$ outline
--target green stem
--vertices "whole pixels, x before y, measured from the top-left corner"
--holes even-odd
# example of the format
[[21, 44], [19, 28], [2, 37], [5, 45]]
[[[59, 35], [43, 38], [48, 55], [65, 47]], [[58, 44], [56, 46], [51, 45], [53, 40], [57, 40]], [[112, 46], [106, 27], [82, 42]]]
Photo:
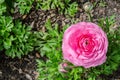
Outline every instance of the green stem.
[[89, 21], [92, 22], [93, 20], [90, 12], [86, 13], [88, 14]]

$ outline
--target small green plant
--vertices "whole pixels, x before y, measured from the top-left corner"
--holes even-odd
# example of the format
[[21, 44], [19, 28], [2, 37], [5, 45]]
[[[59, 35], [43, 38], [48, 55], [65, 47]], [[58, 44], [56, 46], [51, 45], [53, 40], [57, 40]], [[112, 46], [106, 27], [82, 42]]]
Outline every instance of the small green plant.
[[74, 3], [68, 5], [70, 6], [65, 10], [65, 14], [69, 14], [70, 16], [74, 16], [78, 9], [78, 5], [75, 1]]
[[[27, 27], [21, 23], [21, 22], [17, 20], [13, 20], [10, 13], [11, 13], [11, 8], [12, 10], [13, 8], [13, 2], [14, 4], [13, 0], [9, 2], [9, 0], [1, 0], [0, 3], [0, 51], [4, 51], [6, 55], [12, 57], [12, 58], [17, 57], [21, 58], [22, 55], [27, 55], [28, 53], [28, 52], [32, 51], [34, 46], [33, 47], [34, 42], [36, 39], [34, 35], [35, 34], [31, 32], [31, 27]], [[8, 10], [9, 8], [10, 10]]]
[[1, 0], [0, 3], [0, 17], [3, 13], [4, 12], [6, 11], [6, 6], [4, 0]]
[[[14, 12], [20, 12], [20, 14], [24, 15], [23, 14], [26, 14], [29, 13], [29, 12], [33, 5], [34, 0], [2, 0], [0, 1], [0, 14], [6, 11], [7, 14], [10, 14], [10, 15], [13, 14]], [[6, 11], [7, 10], [7, 11]]]
[[105, 7], [106, 6], [106, 2], [104, 0], [100, 0], [99, 6], [101, 7]]
[[[120, 54], [119, 53], [120, 51], [119, 46], [120, 48], [119, 42], [120, 44], [119, 38], [120, 40], [119, 34], [120, 36], [120, 28], [119, 27], [115, 29], [116, 28], [113, 28], [115, 24], [116, 24], [114, 19], [115, 17], [116, 16], [111, 16], [109, 19], [108, 17], [104, 20], [105, 19], [100, 19], [99, 24], [100, 22], [100, 26], [102, 26], [102, 27], [107, 33], [108, 38], [109, 42], [109, 44], [107, 56], [108, 57], [107, 60], [106, 64], [105, 64], [100, 67], [104, 67], [103, 68], [101, 71], [102, 73], [107, 75], [112, 74], [112, 72], [116, 70], [118, 67], [119, 65], [120, 67], [119, 63], [120, 65]], [[111, 30], [112, 27], [112, 32]]]
[[60, 76], [62, 76], [61, 73], [58, 72], [58, 67], [59, 63], [63, 62], [62, 61], [61, 48], [62, 35], [63, 33], [58, 30], [58, 26], [57, 23], [53, 29], [50, 22], [50, 20], [48, 20], [45, 25], [45, 26], [47, 30], [47, 32], [43, 33], [42, 33], [40, 42], [38, 42], [42, 44], [39, 44], [39, 48], [37, 49], [39, 49], [42, 56], [45, 56], [49, 59], [45, 62], [41, 60], [37, 60], [38, 64], [38, 72], [39, 70], [41, 77], [40, 75], [39, 80], [45, 80], [45, 79], [49, 80], [53, 80], [58, 79], [58, 80], [62, 80], [65, 79]]
[[33, 45], [35, 40], [34, 35], [33, 33], [32, 35], [31, 29], [30, 27], [26, 27], [26, 26], [21, 24], [21, 22], [17, 21], [16, 20], [14, 24], [13, 21], [11, 17], [6, 17], [2, 16], [1, 18], [0, 16], [0, 50], [5, 50], [5, 54], [13, 58], [16, 57], [22, 58], [20, 57], [23, 55], [27, 55], [28, 53], [29, 52], [33, 50]]
[[68, 14], [70, 16], [74, 16], [78, 9], [78, 4], [76, 2], [72, 2], [71, 4], [71, 0], [63, 0], [65, 1], [61, 0], [48, 0], [42, 1], [44, 0], [38, 0], [37, 5], [37, 7], [42, 9], [43, 10], [57, 9], [59, 12], [59, 13], [64, 14]]
[[16, 8], [17, 6], [21, 14], [27, 14], [30, 10], [32, 7], [32, 3], [33, 5], [34, 0], [16, 0], [15, 5]]
[[[13, 25], [11, 17], [0, 16], [0, 50], [1, 50], [5, 48], [9, 48], [11, 45], [11, 41], [9, 40], [12, 40], [12, 36], [10, 36], [11, 29], [13, 28]], [[3, 47], [4, 45], [4, 48]]]
[[[38, 80], [56, 80], [54, 79], [61, 80], [96, 80], [96, 78], [102, 74], [107, 75], [112, 74], [113, 71], [117, 70], [118, 66], [120, 66], [120, 56], [119, 52], [120, 52], [119, 46], [120, 48], [119, 42], [120, 44], [119, 38], [120, 40], [119, 34], [120, 36], [120, 28], [118, 28], [112, 31], [112, 33], [110, 29], [113, 24], [115, 24], [114, 16], [109, 17], [100, 19], [99, 19], [98, 23], [103, 29], [107, 34], [109, 42], [109, 46], [107, 56], [107, 61], [103, 64], [99, 66], [86, 69], [82, 67], [76, 67], [73, 65], [62, 59], [62, 55], [61, 46], [63, 33], [68, 26], [64, 26], [64, 29], [61, 31], [58, 30], [58, 26], [56, 24], [54, 28], [53, 29], [49, 20], [47, 21], [45, 26], [46, 26], [47, 31], [44, 33], [42, 33], [40, 42], [41, 42], [38, 47], [39, 47], [40, 52], [43, 56], [47, 58], [46, 61], [42, 60], [37, 60], [38, 64], [38, 70], [40, 74], [40, 78], [39, 76]], [[63, 73], [59, 71], [59, 65], [64, 62], [68, 64], [68, 65], [69, 66], [64, 69], [68, 71], [67, 72]]]
[[[39, 39], [38, 43], [36, 43], [37, 47], [36, 50], [40, 50], [39, 51], [43, 57], [44, 56], [47, 54], [45, 53], [51, 51], [51, 47], [52, 49], [54, 45], [55, 47], [59, 46], [60, 48], [60, 44], [59, 44], [61, 41], [62, 36], [59, 32], [58, 30], [58, 26], [57, 23], [53, 29], [50, 21], [49, 19], [48, 21], [46, 21], [45, 27], [46, 25], [47, 32], [41, 32], [37, 33], [37, 36]], [[57, 39], [57, 43], [56, 41]]]

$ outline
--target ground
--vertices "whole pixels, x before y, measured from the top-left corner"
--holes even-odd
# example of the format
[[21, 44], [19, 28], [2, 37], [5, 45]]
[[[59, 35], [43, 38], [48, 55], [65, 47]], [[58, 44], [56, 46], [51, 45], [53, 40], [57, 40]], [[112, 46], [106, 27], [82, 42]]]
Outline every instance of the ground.
[[[14, 59], [10, 58], [3, 54], [5, 52], [0, 52], [1, 53], [0, 60], [0, 80], [36, 80], [39, 74], [36, 69], [37, 69], [36, 65], [36, 59], [42, 58], [38, 55], [40, 54], [34, 51], [29, 54], [30, 55], [24, 56], [24, 57], [20, 59], [16, 58]], [[86, 13], [83, 8], [83, 4], [86, 3], [86, 0], [82, 2], [79, 2], [78, 0], [79, 5], [79, 9], [74, 18], [69, 18], [65, 16], [67, 15], [57, 14], [59, 13], [55, 10], [50, 10], [44, 11], [40, 9], [36, 10], [34, 7], [30, 10], [29, 14], [25, 15], [22, 15], [22, 16], [18, 13], [16, 13], [13, 15], [14, 19], [19, 18], [23, 21], [23, 23], [27, 25], [31, 25], [32, 29], [36, 31], [40, 30], [44, 30], [45, 29], [44, 24], [47, 19], [51, 19], [53, 25], [55, 24], [53, 23], [58, 23], [61, 29], [64, 25], [68, 24], [72, 24], [74, 20], [79, 21], [88, 21], [88, 17]], [[97, 3], [91, 12], [92, 13], [93, 21], [93, 22], [97, 23], [97, 20], [100, 18], [109, 16], [114, 15], [116, 16], [116, 25], [119, 25], [120, 23], [120, 0], [106, 0], [102, 2], [100, 2], [100, 0], [91, 0], [94, 4], [94, 1]], [[101, 77], [106, 80], [119, 80], [120, 78], [120, 74], [119, 76], [120, 70], [120, 68], [117, 68], [119, 69], [112, 74], [108, 76], [102, 75]]]

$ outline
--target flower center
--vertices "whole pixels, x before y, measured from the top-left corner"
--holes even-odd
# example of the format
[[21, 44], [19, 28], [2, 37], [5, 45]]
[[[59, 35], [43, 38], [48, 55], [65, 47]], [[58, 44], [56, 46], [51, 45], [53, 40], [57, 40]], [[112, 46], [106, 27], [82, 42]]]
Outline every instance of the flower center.
[[89, 42], [88, 40], [85, 40], [85, 44], [86, 46], [90, 43]]
[[79, 43], [80, 49], [85, 51], [86, 52], [91, 52], [93, 50], [94, 46], [94, 41], [93, 41], [91, 36], [89, 35], [85, 35], [81, 36], [81, 37], [79, 41]]

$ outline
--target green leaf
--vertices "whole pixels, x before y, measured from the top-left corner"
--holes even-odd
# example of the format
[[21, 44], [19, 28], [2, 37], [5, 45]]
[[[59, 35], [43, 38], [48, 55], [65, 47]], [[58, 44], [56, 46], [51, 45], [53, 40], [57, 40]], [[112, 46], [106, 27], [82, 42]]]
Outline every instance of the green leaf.
[[11, 46], [11, 40], [8, 39], [4, 41], [4, 47], [5, 49], [9, 49]]

